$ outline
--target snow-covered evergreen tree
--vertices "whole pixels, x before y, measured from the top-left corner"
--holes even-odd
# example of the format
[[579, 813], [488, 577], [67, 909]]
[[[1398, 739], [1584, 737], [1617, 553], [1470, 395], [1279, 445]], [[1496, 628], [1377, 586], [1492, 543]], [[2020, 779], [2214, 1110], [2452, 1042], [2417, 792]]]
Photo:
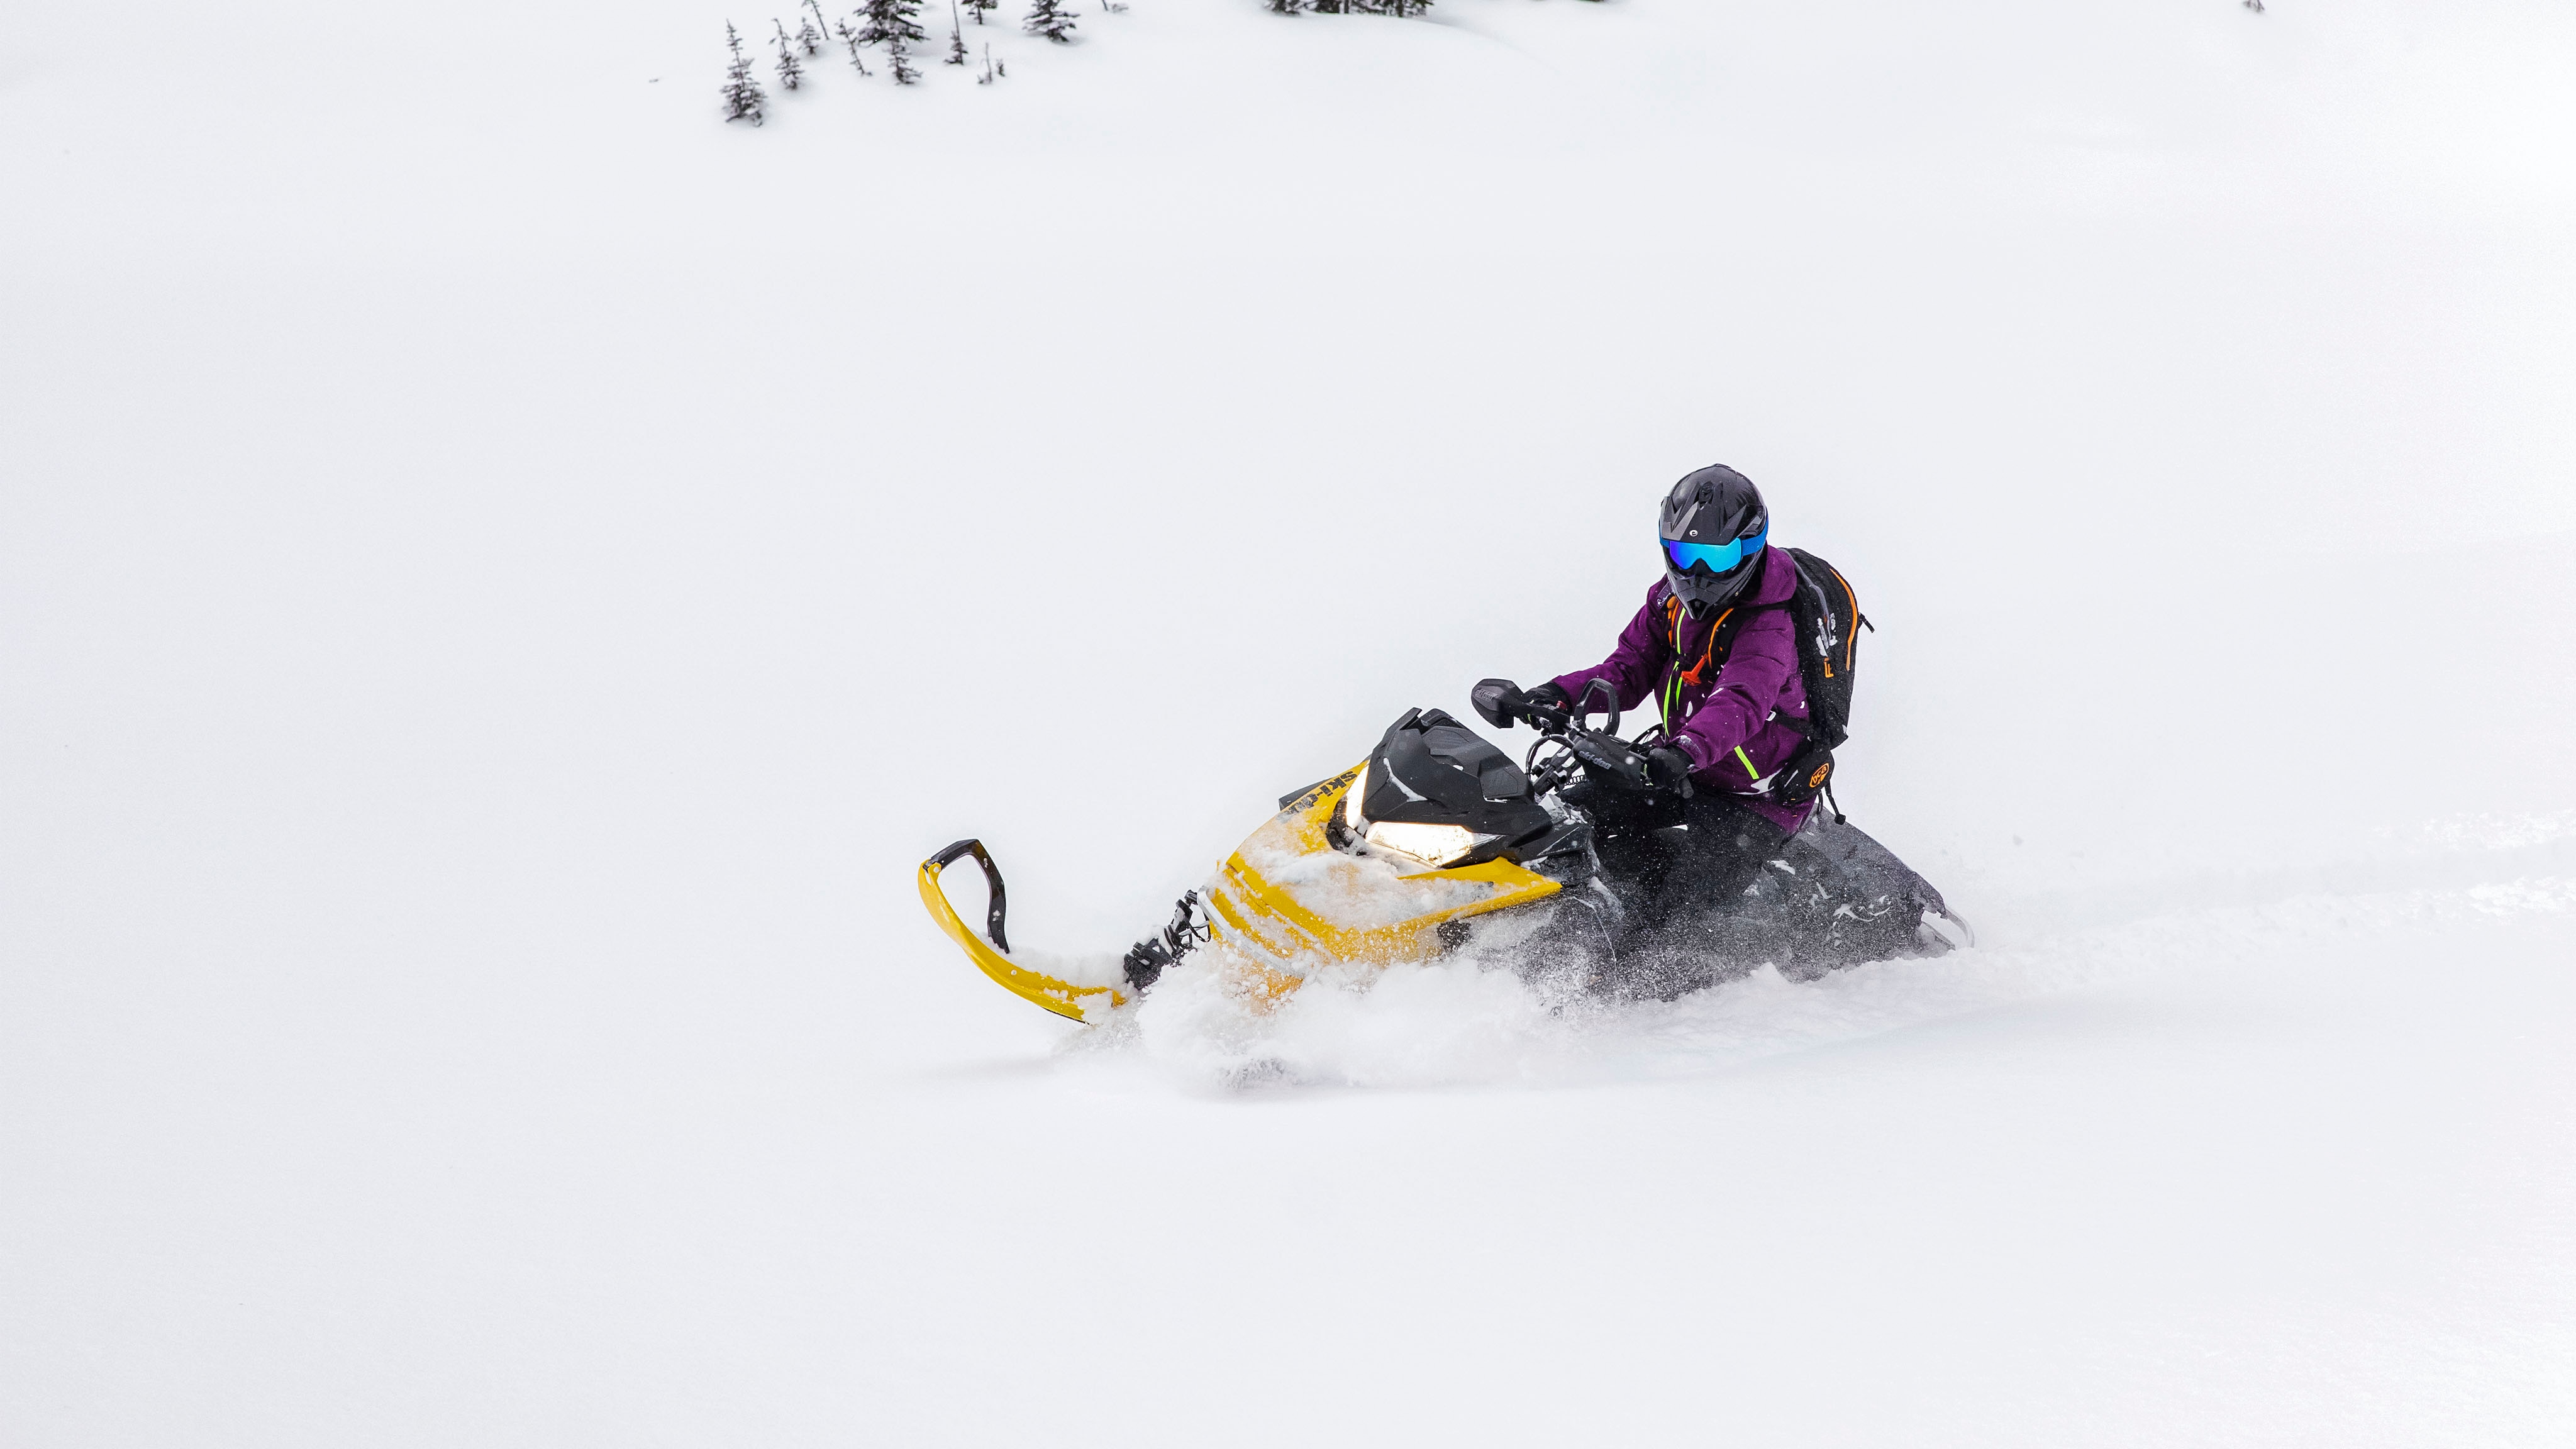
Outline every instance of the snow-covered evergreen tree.
[[964, 0], [965, 7], [976, 14], [979, 26], [985, 24], [985, 13], [997, 7], [998, 0]]
[[800, 28], [795, 37], [796, 44], [806, 56], [817, 55], [823, 37], [810, 18], [800, 18]]
[[776, 68], [783, 89], [792, 91], [800, 87], [803, 74], [801, 63], [797, 57], [794, 40], [784, 31], [783, 23], [773, 18], [773, 24], [776, 29], [776, 45], [778, 53]]
[[945, 63], [965, 67], [969, 58], [962, 37], [962, 24], [959, 19], [957, 0], [952, 0], [952, 37]]
[[1267, 0], [1267, 8], [1274, 13], [1287, 14], [1296, 14], [1304, 8], [1303, 0]]
[[899, 85], [911, 85], [918, 82], [919, 74], [910, 64], [905, 44], [900, 34], [890, 34], [886, 42], [887, 59], [894, 79]]
[[817, 48], [826, 41], [830, 33], [830, 24], [819, 8], [818, 0], [803, 0], [810, 19], [808, 23], [800, 27], [800, 37], [811, 37], [806, 49], [809, 55], [817, 53]]
[[753, 66], [734, 27], [727, 22], [727, 36], [731, 56], [727, 81], [720, 93], [727, 108], [726, 121], [749, 120], [756, 126], [763, 123], [765, 95], [752, 73]]
[[926, 34], [917, 23], [921, 0], [866, 0], [859, 13], [864, 17], [859, 36], [860, 43], [868, 45], [886, 44], [891, 38], [908, 44], [925, 41]]
[[1064, 0], [1035, 0], [1025, 19], [1023, 27], [1025, 31], [1041, 35], [1055, 43], [1066, 43], [1076, 26], [1075, 18], [1065, 7]]

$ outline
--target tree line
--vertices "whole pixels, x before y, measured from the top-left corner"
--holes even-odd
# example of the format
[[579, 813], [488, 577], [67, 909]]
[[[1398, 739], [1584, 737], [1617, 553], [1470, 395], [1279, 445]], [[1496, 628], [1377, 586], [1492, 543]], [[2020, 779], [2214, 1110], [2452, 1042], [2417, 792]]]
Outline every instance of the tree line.
[[[875, 50], [886, 73], [898, 85], [915, 85], [922, 79], [915, 50], [930, 43], [920, 21], [924, 0], [867, 0], [840, 20], [827, 19], [817, 0], [802, 0], [797, 31], [773, 17], [772, 67], [777, 87], [794, 92], [808, 83], [809, 62], [820, 60], [836, 39], [854, 70], [863, 77], [878, 74], [867, 66], [866, 51]], [[730, 59], [721, 95], [725, 120], [763, 124], [769, 94], [756, 73], [758, 65], [730, 20], [725, 28]], [[1005, 63], [992, 58], [989, 42], [981, 46], [981, 59], [970, 53], [966, 36], [967, 16], [980, 28], [1002, 0], [950, 0], [951, 30], [940, 63], [975, 69], [979, 84], [990, 84], [1008, 74]], [[1378, 14], [1407, 19], [1427, 12], [1433, 0], [1261, 0], [1271, 13]], [[1057, 44], [1070, 43], [1077, 26], [1074, 0], [1032, 0], [1020, 28]], [[1095, 0], [1104, 13], [1127, 10], [1122, 0]]]
[[[918, 84], [922, 75], [915, 58], [929, 41], [920, 21], [924, 0], [868, 0], [839, 20], [827, 19], [817, 0], [802, 0], [798, 28], [791, 32], [774, 17], [771, 68], [778, 88], [794, 92], [809, 82], [809, 63], [820, 60], [836, 39], [853, 69], [863, 77], [878, 74], [867, 65], [867, 52], [876, 50], [885, 73], [898, 85]], [[757, 74], [757, 64], [734, 24], [725, 25], [730, 60], [721, 92], [725, 120], [762, 124], [769, 95]], [[950, 0], [951, 32], [940, 63], [976, 69], [978, 82], [987, 85], [1007, 75], [1006, 64], [993, 58], [986, 43], [979, 67], [964, 34], [970, 14], [974, 25], [982, 28], [1001, 0]], [[1033, 0], [1021, 28], [1055, 43], [1069, 43], [1077, 26], [1073, 0]], [[1114, 12], [1128, 8], [1117, 0], [1098, 0], [1104, 10]]]

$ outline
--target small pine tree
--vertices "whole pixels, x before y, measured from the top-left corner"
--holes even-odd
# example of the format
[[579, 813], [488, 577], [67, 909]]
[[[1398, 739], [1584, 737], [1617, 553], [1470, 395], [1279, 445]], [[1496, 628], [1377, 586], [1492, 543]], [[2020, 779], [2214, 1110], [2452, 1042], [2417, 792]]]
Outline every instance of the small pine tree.
[[916, 24], [921, 0], [866, 0], [860, 12], [865, 18], [859, 34], [860, 44], [886, 44], [890, 38], [906, 43], [917, 43], [926, 40], [926, 33]]
[[777, 31], [776, 42], [778, 53], [776, 68], [783, 89], [793, 91], [800, 87], [803, 74], [802, 66], [796, 55], [793, 39], [784, 31], [783, 24], [774, 18], [773, 23]]
[[720, 93], [727, 107], [726, 121], [748, 120], [756, 126], [763, 124], [765, 95], [753, 75], [753, 66], [734, 27], [728, 21], [727, 34], [731, 59], [726, 83]]
[[806, 56], [813, 56], [818, 53], [822, 37], [810, 19], [800, 18], [800, 28], [795, 37], [796, 44]]
[[975, 13], [979, 27], [985, 23], [985, 14], [996, 7], [1000, 0], [963, 0], [965, 7]]
[[965, 67], [969, 59], [962, 37], [962, 26], [958, 16], [957, 0], [952, 0], [952, 40], [944, 63]]
[[890, 35], [886, 43], [887, 58], [894, 79], [900, 85], [911, 85], [918, 82], [919, 74], [909, 63], [907, 50], [900, 35]]
[[1054, 43], [1067, 43], [1076, 25], [1075, 17], [1065, 10], [1063, 0], [1035, 0], [1025, 19], [1023, 27], [1025, 31], [1041, 35]]
[[836, 31], [847, 47], [851, 63], [862, 77], [871, 75], [864, 65], [861, 53], [861, 43], [856, 32], [843, 20], [837, 24]]
[[820, 10], [817, 0], [804, 0], [809, 17], [808, 21], [800, 25], [800, 39], [806, 42], [807, 55], [815, 55], [830, 33], [829, 24]]

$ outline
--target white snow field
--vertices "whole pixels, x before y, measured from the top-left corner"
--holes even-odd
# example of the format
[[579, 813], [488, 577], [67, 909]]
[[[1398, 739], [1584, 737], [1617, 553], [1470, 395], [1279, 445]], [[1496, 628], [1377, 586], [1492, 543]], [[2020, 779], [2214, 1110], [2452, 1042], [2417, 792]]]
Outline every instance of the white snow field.
[[[1442, 0], [1426, 19], [1266, 14], [1258, 0], [1081, 0], [1079, 43], [1052, 48], [995, 12], [996, 84], [935, 61], [908, 91], [826, 56], [758, 129], [718, 121], [724, 21], [765, 38], [771, 16], [695, 0], [79, 5], [20, 0], [0, 30], [0, 1444], [15, 1446], [1683, 1445], [2565, 1445], [2576, 1425], [2576, 11], [2563, 4], [2189, 0], [1791, 5], [1732, 0]], [[1597, 660], [1654, 575], [1650, 511], [1674, 476], [1716, 460], [1764, 485], [1779, 537], [1841, 564], [1875, 622], [1841, 799], [1982, 928], [1978, 950], [1795, 985], [1768, 973], [1663, 1007], [1550, 1006], [1508, 975], [1452, 965], [1316, 989], [1261, 1019], [1181, 973], [1127, 1020], [1087, 1034], [993, 988], [923, 918], [914, 866], [969, 833], [1009, 872], [1016, 943], [1096, 959], [1142, 934], [1289, 790], [1353, 763], [1399, 712]]]

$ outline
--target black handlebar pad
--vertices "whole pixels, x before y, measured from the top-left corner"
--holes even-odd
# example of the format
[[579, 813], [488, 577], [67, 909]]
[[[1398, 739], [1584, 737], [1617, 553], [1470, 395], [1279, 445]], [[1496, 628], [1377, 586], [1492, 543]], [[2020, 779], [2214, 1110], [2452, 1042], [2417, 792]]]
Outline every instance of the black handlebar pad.
[[1613, 736], [1591, 731], [1567, 731], [1566, 738], [1569, 748], [1585, 763], [1616, 776], [1621, 783], [1644, 788], [1652, 783], [1644, 754]]

